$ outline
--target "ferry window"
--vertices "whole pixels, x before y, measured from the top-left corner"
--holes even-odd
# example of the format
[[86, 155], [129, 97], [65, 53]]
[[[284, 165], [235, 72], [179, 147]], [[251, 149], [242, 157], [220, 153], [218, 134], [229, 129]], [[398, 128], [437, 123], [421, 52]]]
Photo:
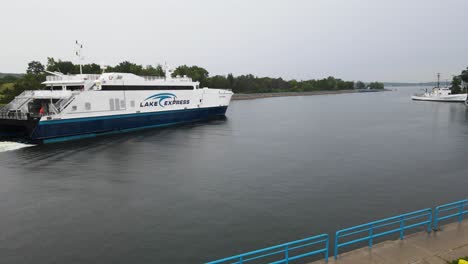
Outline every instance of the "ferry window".
[[135, 106], [135, 101], [131, 100], [133, 101], [130, 101], [130, 105], [133, 109]]
[[109, 85], [102, 85], [101, 90], [110, 90], [108, 91], [117, 90], [130, 90], [128, 91], [135, 90], [193, 90], [195, 86], [181, 85], [159, 85], [155, 86], [147, 85], [149, 86], [139, 85]]
[[72, 90], [70, 91], [80, 90], [84, 87], [81, 86], [66, 86], [66, 90]]
[[120, 110], [120, 106], [119, 99], [115, 98], [114, 100], [115, 104], [114, 102], [115, 106], [116, 111], [117, 110]]
[[72, 111], [76, 111], [77, 110], [77, 106], [72, 106]]
[[85, 109], [87, 110], [91, 110], [91, 105], [88, 101], [86, 104], [85, 102]]
[[120, 107], [121, 109], [125, 109], [125, 102], [126, 101], [122, 100], [120, 102]]
[[199, 85], [196, 85], [196, 89], [199, 89]]
[[110, 109], [112, 112], [114, 109], [114, 99], [109, 99]]
[[51, 89], [54, 90], [62, 90], [62, 86], [52, 86]]

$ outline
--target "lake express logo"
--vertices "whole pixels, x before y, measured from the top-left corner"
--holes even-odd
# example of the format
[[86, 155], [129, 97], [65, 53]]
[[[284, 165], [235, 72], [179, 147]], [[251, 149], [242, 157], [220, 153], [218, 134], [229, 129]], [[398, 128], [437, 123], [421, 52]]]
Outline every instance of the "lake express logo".
[[159, 106], [164, 107], [170, 105], [182, 105], [189, 104], [191, 100], [177, 100], [177, 96], [175, 94], [169, 93], [159, 93], [151, 96], [147, 98], [142, 102], [140, 103], [140, 107], [150, 107]]

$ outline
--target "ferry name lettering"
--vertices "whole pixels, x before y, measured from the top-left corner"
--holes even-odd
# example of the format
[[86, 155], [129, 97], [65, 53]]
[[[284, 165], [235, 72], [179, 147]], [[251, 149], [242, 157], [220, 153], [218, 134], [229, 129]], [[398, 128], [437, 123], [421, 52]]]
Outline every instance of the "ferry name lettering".
[[142, 102], [140, 102], [140, 107], [154, 107], [158, 106], [163, 107], [170, 105], [182, 105], [189, 104], [191, 100], [178, 100], [176, 95], [171, 93], [160, 93], [151, 96], [147, 98]]

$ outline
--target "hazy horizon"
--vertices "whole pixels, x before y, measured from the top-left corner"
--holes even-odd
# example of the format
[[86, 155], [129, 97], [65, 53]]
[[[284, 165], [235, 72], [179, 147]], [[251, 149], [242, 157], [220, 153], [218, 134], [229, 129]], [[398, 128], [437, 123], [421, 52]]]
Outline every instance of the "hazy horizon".
[[78, 62], [74, 55], [75, 39], [84, 43], [85, 64], [93, 62], [103, 65], [113, 65], [125, 60], [145, 65], [166, 62], [170, 65], [196, 65], [206, 68], [211, 75], [232, 73], [236, 75], [252, 73], [257, 76], [281, 77], [285, 79], [314, 79], [332, 76], [346, 80], [354, 80], [392, 82], [430, 82], [436, 79], [435, 72], [440, 72], [444, 81], [468, 66], [466, 14], [468, 1], [456, 0], [375, 1], [370, 0], [262, 1], [229, 0], [223, 1], [208, 0], [200, 1], [114, 1], [106, 3], [88, 0], [66, 5], [57, 0], [8, 2], [2, 5], [4, 12], [0, 17], [0, 22], [4, 25], [0, 31], [3, 38], [0, 51], [0, 72], [17, 73], [25, 72], [28, 61], [38, 60], [45, 64], [47, 57]]

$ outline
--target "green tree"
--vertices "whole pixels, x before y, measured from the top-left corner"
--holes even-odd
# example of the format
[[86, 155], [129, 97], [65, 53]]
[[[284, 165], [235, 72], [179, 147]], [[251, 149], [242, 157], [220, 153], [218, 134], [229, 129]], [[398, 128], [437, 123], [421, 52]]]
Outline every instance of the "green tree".
[[232, 88], [234, 84], [234, 77], [232, 73], [230, 73], [227, 75], [227, 79], [229, 84], [229, 88], [233, 89]]
[[468, 66], [467, 69], [463, 70], [460, 76], [462, 81], [466, 83], [468, 83]]
[[457, 94], [461, 93], [462, 89], [461, 88], [461, 77], [459, 76], [453, 76], [453, 78], [451, 84], [451, 93], [453, 94]]
[[[82, 70], [84, 74], [100, 74], [102, 73], [102, 69], [101, 69], [100, 65], [93, 63], [89, 64], [86, 64], [82, 65]], [[78, 66], [79, 68], [79, 65]]]
[[366, 87], [365, 83], [361, 81], [357, 81], [356, 84], [356, 89], [365, 89]]
[[128, 61], [123, 61], [114, 67], [110, 67], [105, 71], [110, 72], [130, 73], [132, 73], [138, 75], [143, 75], [144, 69], [142, 65], [138, 65], [134, 63], [132, 63]]
[[463, 70], [460, 76], [461, 80], [463, 81], [464, 89], [467, 89], [468, 91], [468, 67], [464, 70]]
[[142, 70], [142, 74], [145, 75], [150, 76], [154, 76], [165, 77], [165, 72], [160, 64], [159, 64], [155, 67], [151, 66], [153, 65], [148, 65]]
[[12, 83], [19, 79], [20, 78], [11, 75], [7, 75], [2, 78], [0, 78], [0, 84], [8, 83]]
[[44, 85], [40, 84], [45, 80], [45, 74], [37, 74], [27, 73], [21, 78], [17, 80], [14, 84], [12, 89], [7, 89], [3, 92], [3, 96], [1, 98], [1, 103], [7, 103], [14, 99], [14, 97], [26, 90], [32, 90], [43, 89]]
[[40, 74], [44, 72], [44, 65], [43, 65], [38, 61], [32, 61], [28, 63], [28, 67], [26, 72], [30, 74]]
[[47, 68], [46, 66], [47, 71], [56, 72], [60, 72], [64, 74], [78, 74], [79, 72], [79, 67], [78, 65], [74, 65], [71, 61], [60, 61], [62, 60], [55, 61], [55, 59], [49, 57], [48, 59]]
[[224, 76], [220, 75], [215, 75], [217, 76], [209, 77], [207, 80], [207, 86], [211, 88], [229, 88], [230, 86], [229, 80]]
[[191, 66], [183, 65], [178, 67], [177, 67], [172, 74], [172, 77], [179, 76], [183, 76], [185, 75], [191, 78], [195, 81], [196, 81], [200, 82], [202, 86], [206, 86], [207, 84], [206, 82], [209, 75], [209, 72], [205, 69], [201, 67], [195, 66]]
[[369, 83], [369, 88], [372, 89], [384, 89], [384, 84], [382, 83], [376, 82], [373, 82]]

